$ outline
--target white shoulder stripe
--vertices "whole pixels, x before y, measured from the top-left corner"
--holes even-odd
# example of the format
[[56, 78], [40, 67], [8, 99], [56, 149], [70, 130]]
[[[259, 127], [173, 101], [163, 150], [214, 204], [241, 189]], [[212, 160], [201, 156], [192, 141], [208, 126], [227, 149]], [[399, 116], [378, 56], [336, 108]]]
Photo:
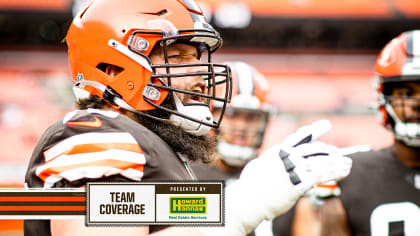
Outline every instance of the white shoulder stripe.
[[83, 144], [106, 143], [128, 143], [137, 144], [137, 143], [133, 136], [126, 132], [114, 132], [100, 133], [92, 132], [90, 133], [86, 133], [73, 136], [66, 139], [58, 143], [49, 149], [44, 152], [44, 157], [46, 162], [68, 150], [72, 148], [73, 146]]
[[144, 155], [139, 153], [128, 151], [122, 150], [112, 149], [106, 151], [98, 152], [86, 153], [67, 155], [62, 155], [55, 159], [41, 166], [36, 169], [36, 175], [38, 175], [45, 170], [52, 167], [58, 167], [74, 165], [81, 164], [103, 160], [112, 160], [130, 162], [136, 164], [145, 164], [146, 160]]
[[80, 110], [77, 110], [67, 113], [63, 119], [63, 124], [65, 124], [73, 117], [77, 114], [77, 112], [81, 111]]
[[100, 178], [104, 176], [106, 177], [114, 175], [120, 174], [132, 180], [136, 181], [140, 181], [143, 176], [143, 172], [133, 169], [122, 170], [117, 168], [109, 167], [82, 167], [73, 169], [57, 174], [52, 175], [45, 179], [44, 188], [48, 188], [52, 187], [55, 183], [61, 181], [59, 180], [65, 179], [71, 182], [85, 178], [89, 178], [94, 179]]
[[[89, 108], [85, 111], [92, 114], [93, 113], [100, 114], [107, 117], [114, 118], [118, 117], [120, 113], [109, 110], [103, 110], [91, 108]], [[63, 119], [63, 124], [65, 124], [79, 112], [82, 110], [75, 110], [66, 114]]]
[[114, 118], [118, 117], [119, 115], [119, 113], [111, 110], [102, 110], [91, 108], [87, 109], [88, 114], [89, 113], [93, 113], [100, 114], [107, 117]]
[[125, 170], [120, 173], [122, 175], [132, 180], [140, 181], [144, 174], [145, 173], [138, 170], [130, 168], [129, 168]]
[[63, 179], [63, 177], [59, 175], [53, 174], [51, 175], [47, 178], [46, 179], [44, 184], [44, 188], [51, 188], [55, 183], [61, 181], [59, 180]]

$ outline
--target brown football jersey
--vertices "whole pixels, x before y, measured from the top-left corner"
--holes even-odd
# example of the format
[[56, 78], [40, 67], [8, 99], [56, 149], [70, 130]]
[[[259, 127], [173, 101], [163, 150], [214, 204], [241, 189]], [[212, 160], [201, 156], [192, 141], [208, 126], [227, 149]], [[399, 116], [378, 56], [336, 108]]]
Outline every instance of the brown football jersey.
[[349, 225], [353, 236], [384, 235], [403, 235], [407, 236], [416, 235], [420, 235], [420, 184], [415, 181], [420, 181], [420, 169], [409, 168], [401, 163], [393, 152], [391, 148], [382, 149], [382, 150], [356, 154], [352, 156], [353, 162], [352, 170], [350, 175], [339, 183], [342, 191], [341, 198], [347, 214]]
[[[73, 111], [47, 129], [39, 141], [32, 154], [25, 178], [26, 185], [30, 188], [47, 188], [80, 187], [89, 182], [161, 181], [194, 180], [195, 177], [184, 158], [177, 154], [157, 135], [143, 126], [127, 117], [116, 112], [93, 109]], [[50, 220], [24, 220], [24, 235], [35, 235], [39, 236], [50, 235]], [[161, 226], [150, 226], [151, 232], [161, 229]]]

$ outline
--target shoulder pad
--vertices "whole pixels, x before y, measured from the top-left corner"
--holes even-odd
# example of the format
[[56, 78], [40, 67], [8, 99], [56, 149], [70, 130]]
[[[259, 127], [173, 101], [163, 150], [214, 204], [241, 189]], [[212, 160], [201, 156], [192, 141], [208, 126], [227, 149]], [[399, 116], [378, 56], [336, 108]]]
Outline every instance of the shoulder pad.
[[86, 178], [92, 179], [106, 177], [114, 175], [121, 175], [138, 182], [143, 176], [146, 159], [142, 150], [134, 137], [127, 131], [118, 127], [118, 125], [111, 126], [110, 120], [118, 117], [118, 113], [110, 111], [104, 111], [93, 109], [88, 110], [76, 111], [67, 114], [63, 121], [64, 128], [61, 134], [49, 140], [50, 146], [45, 145], [48, 149], [42, 152], [44, 162], [36, 168], [35, 174], [44, 181], [44, 187], [50, 187], [59, 181], [64, 179], [70, 182]]

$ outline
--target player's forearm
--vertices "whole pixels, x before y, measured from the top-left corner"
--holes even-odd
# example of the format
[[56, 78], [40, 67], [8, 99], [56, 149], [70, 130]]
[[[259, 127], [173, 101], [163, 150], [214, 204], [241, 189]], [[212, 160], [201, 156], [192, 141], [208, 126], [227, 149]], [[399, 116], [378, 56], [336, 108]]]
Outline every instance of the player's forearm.
[[302, 197], [298, 202], [295, 209], [295, 213], [291, 230], [293, 236], [320, 236], [320, 225], [315, 208], [308, 197]]
[[331, 199], [326, 199], [320, 209], [321, 233], [322, 236], [350, 236], [350, 230], [348, 224], [346, 215], [345, 210], [339, 198], [329, 198]]

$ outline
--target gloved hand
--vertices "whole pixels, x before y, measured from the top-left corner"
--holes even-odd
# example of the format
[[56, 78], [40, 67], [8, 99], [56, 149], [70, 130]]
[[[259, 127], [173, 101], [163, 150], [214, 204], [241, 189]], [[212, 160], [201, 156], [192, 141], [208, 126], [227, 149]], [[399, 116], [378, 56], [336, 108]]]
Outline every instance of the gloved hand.
[[[341, 194], [341, 190], [336, 181], [332, 180], [331, 180], [324, 183], [319, 184], [315, 186], [308, 191], [307, 191], [305, 195], [309, 198], [310, 202], [315, 206], [319, 208], [324, 202], [324, 198], [325, 199], [332, 197], [339, 197]], [[337, 151], [342, 155], [350, 155], [359, 152], [366, 152], [371, 150], [371, 147], [368, 145], [355, 145], [357, 146], [353, 146], [343, 147], [338, 150]]]
[[202, 232], [208, 235], [222, 235], [239, 236], [251, 232], [263, 219], [271, 219], [284, 213], [291, 208], [302, 195], [313, 186], [331, 180], [338, 180], [347, 176], [350, 172], [352, 161], [348, 157], [343, 157], [336, 147], [315, 141], [331, 129], [329, 121], [324, 120], [315, 122], [311, 125], [302, 127], [295, 133], [288, 136], [282, 144], [273, 146], [257, 158], [248, 163], [243, 170], [238, 181], [226, 188], [225, 209], [225, 228], [202, 228]]

